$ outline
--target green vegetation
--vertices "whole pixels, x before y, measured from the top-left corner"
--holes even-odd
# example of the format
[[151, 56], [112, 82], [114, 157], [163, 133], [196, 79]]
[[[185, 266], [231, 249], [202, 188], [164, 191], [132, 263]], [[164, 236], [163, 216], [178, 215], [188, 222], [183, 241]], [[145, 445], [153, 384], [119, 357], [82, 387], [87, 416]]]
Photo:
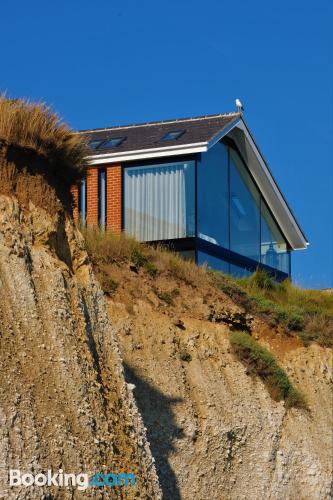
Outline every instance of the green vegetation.
[[264, 382], [272, 398], [277, 401], [284, 399], [287, 407], [306, 408], [307, 405], [303, 396], [293, 385], [290, 381], [286, 373], [278, 364], [274, 356], [251, 337], [248, 333], [240, 332], [235, 332], [230, 334], [230, 342], [235, 353], [248, 369], [248, 373], [252, 375], [258, 375]]
[[170, 305], [174, 305], [174, 299], [180, 294], [179, 289], [176, 288], [170, 291], [171, 292], [164, 291], [160, 291], [155, 288], [154, 287], [154, 291], [158, 298], [163, 301], [167, 304]]
[[111, 277], [107, 275], [107, 273], [100, 275], [101, 281], [101, 285], [104, 292], [106, 294], [111, 297], [116, 291], [119, 285], [118, 282]]
[[273, 326], [281, 325], [287, 332], [297, 334], [306, 345], [314, 341], [323, 346], [332, 346], [333, 340], [333, 295], [319, 290], [305, 290], [295, 286], [288, 280], [281, 283], [277, 283], [263, 271], [258, 270], [250, 277], [239, 280], [215, 273], [215, 284], [249, 312], [260, 314]]

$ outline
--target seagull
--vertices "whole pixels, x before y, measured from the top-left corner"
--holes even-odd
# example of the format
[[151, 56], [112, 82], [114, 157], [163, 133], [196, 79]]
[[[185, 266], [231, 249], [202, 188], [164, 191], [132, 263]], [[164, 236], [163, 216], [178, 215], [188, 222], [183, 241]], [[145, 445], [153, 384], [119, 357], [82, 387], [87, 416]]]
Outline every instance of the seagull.
[[235, 101], [235, 104], [237, 108], [238, 112], [242, 114], [244, 112], [244, 108], [242, 103], [238, 97]]

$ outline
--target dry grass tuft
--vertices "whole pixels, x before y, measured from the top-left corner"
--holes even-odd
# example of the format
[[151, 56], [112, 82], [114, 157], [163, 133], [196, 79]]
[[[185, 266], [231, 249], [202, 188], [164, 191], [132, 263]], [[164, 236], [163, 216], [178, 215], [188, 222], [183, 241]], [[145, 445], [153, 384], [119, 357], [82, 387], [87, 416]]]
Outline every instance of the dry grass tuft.
[[9, 145], [25, 149], [33, 150], [52, 164], [57, 164], [57, 172], [65, 174], [65, 177], [73, 184], [82, 177], [84, 162], [84, 144], [81, 136], [72, 132], [69, 127], [62, 122], [57, 114], [53, 113], [44, 103], [31, 103], [23, 99], [12, 100], [0, 95], [0, 139]]
[[[70, 187], [81, 179], [84, 173], [85, 161], [85, 145], [82, 139], [78, 134], [74, 134], [47, 106], [41, 103], [31, 103], [22, 99], [12, 100], [0, 95], [0, 193], [15, 194], [21, 193], [21, 198], [27, 197], [41, 207], [46, 198], [42, 193], [47, 191], [47, 185], [55, 190], [54, 203], [58, 197], [64, 207], [69, 208], [70, 202]], [[39, 186], [43, 185], [36, 194], [33, 184]], [[31, 183], [26, 186], [26, 194], [22, 190], [22, 184]], [[40, 176], [39, 180], [33, 179]]]
[[138, 269], [142, 268], [152, 277], [162, 273], [171, 275], [175, 278], [193, 287], [199, 287], [208, 283], [210, 279], [205, 268], [197, 266], [194, 262], [186, 261], [181, 257], [175, 253], [160, 246], [155, 247], [142, 244], [123, 233], [119, 234], [115, 234], [109, 231], [103, 231], [95, 227], [81, 228], [85, 239], [88, 252], [96, 268], [100, 267], [107, 264], [119, 264], [129, 263], [133, 265]]

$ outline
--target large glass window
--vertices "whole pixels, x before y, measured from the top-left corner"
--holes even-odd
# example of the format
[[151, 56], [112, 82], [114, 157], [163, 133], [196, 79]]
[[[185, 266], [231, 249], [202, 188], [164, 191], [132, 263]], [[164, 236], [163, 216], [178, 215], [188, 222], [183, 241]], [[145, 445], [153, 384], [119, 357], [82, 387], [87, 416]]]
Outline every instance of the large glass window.
[[140, 241], [149, 241], [180, 238], [194, 236], [195, 232], [195, 161], [161, 164], [149, 166], [126, 167], [124, 173], [124, 188], [125, 192], [124, 201], [125, 206], [124, 215], [125, 231]]
[[264, 200], [262, 198], [261, 205], [261, 262], [273, 268], [278, 269], [289, 274], [289, 261], [290, 255], [288, 251], [286, 242], [271, 214]]
[[238, 266], [234, 264], [230, 264], [230, 269], [229, 271], [232, 276], [239, 278], [248, 277], [252, 275], [253, 274], [253, 270], [250, 270], [245, 267]]
[[260, 262], [260, 194], [246, 168], [238, 154], [234, 150], [230, 148], [230, 244], [230, 250]]
[[228, 181], [228, 153], [227, 149], [222, 143], [218, 143], [206, 153], [202, 154], [202, 161], [198, 163], [198, 235], [200, 238], [222, 247], [229, 248], [229, 204]]
[[[290, 266], [290, 253], [284, 238], [240, 155], [233, 147], [218, 143], [206, 153], [202, 155], [201, 161], [198, 165], [198, 237], [219, 246], [243, 256], [289, 274]], [[206, 262], [213, 267], [239, 276], [248, 275], [251, 271], [234, 265], [223, 263], [218, 264], [218, 259], [199, 252], [198, 257], [198, 263], [202, 265]]]
[[207, 253], [202, 251], [198, 251], [197, 256], [198, 265], [203, 265], [215, 270], [220, 271], [226, 274], [230, 274], [230, 264], [220, 258], [212, 256]]

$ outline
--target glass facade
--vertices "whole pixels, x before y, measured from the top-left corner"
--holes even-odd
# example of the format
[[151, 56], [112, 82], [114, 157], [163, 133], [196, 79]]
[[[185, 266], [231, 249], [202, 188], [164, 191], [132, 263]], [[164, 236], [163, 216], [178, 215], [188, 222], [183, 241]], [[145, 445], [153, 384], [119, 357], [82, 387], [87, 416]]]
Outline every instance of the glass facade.
[[289, 273], [290, 265], [290, 254], [288, 251], [286, 242], [271, 214], [264, 200], [261, 200], [261, 263], [280, 270], [286, 273]]
[[197, 261], [198, 265], [203, 265], [218, 271], [220, 271], [226, 274], [230, 274], [230, 264], [227, 262], [217, 257], [215, 257], [203, 251], [198, 251], [197, 254]]
[[[198, 237], [212, 244], [217, 245], [233, 253], [229, 262], [219, 263], [214, 250], [214, 257], [203, 252], [198, 252], [198, 264], [206, 263], [213, 268], [239, 276], [245, 276], [253, 272], [255, 263], [261, 263], [272, 268], [290, 274], [290, 253], [287, 247], [287, 243], [277, 225], [242, 159], [236, 150], [221, 143], [217, 143], [213, 148], [203, 155], [198, 166]], [[245, 258], [244, 263], [240, 266], [236, 263], [234, 253]], [[252, 265], [246, 260], [251, 259]]]
[[154, 241], [189, 237], [195, 235], [195, 161], [168, 163], [145, 166], [125, 167], [124, 172], [124, 228], [126, 232], [140, 241]]
[[229, 248], [229, 193], [228, 187], [229, 183], [228, 156], [227, 148], [221, 143], [219, 143], [202, 155], [202, 161], [198, 163], [198, 168], [197, 172], [198, 180], [197, 184], [198, 188], [197, 208], [198, 226], [198, 237], [217, 245], [227, 248]]
[[230, 250], [257, 261], [260, 261], [260, 194], [248, 172], [237, 153], [229, 148], [230, 188]]

